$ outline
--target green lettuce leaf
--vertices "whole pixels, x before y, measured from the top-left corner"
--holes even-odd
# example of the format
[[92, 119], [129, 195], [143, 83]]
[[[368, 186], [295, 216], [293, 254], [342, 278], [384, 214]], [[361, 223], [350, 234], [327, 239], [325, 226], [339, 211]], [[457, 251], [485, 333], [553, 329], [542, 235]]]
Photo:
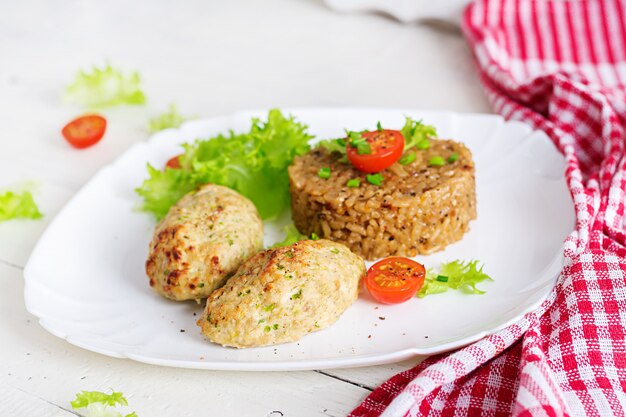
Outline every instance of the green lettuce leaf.
[[148, 123], [148, 132], [153, 133], [170, 128], [178, 128], [187, 118], [183, 117], [178, 111], [176, 104], [171, 104], [168, 111], [150, 119]]
[[313, 137], [308, 134], [307, 126], [298, 122], [292, 117], [286, 117], [278, 110], [274, 109], [269, 112], [266, 123], [254, 118], [249, 132], [238, 134], [231, 132], [208, 139], [199, 139], [192, 143], [184, 145], [184, 152], [179, 159], [182, 168], [160, 170], [148, 165], [149, 178], [135, 191], [143, 198], [143, 210], [152, 213], [159, 219], [165, 216], [170, 207], [184, 195], [203, 184], [212, 183], [227, 186], [247, 197], [254, 203], [263, 219], [275, 218], [289, 205], [290, 199], [287, 169], [296, 155], [301, 155], [311, 150], [307, 142]]
[[422, 149], [428, 146], [428, 140], [431, 138], [437, 138], [437, 133], [435, 127], [430, 125], [423, 124], [421, 120], [417, 121], [409, 117], [406, 117], [405, 124], [402, 128], [401, 132], [405, 140], [404, 152], [416, 146]]
[[137, 417], [136, 413], [132, 412], [123, 416], [122, 413], [115, 409], [116, 406], [128, 406], [127, 400], [122, 393], [113, 391], [109, 394], [97, 391], [82, 391], [76, 395], [76, 399], [70, 403], [74, 410], [80, 409], [82, 415], [86, 417]]
[[442, 293], [448, 291], [448, 289], [458, 290], [470, 294], [484, 294], [484, 291], [480, 290], [476, 285], [486, 280], [492, 281], [491, 277], [483, 272], [483, 265], [479, 265], [479, 261], [475, 260], [467, 262], [457, 260], [441, 265], [438, 273], [430, 269], [427, 273], [424, 284], [416, 296], [422, 298], [428, 295]]
[[68, 102], [81, 105], [90, 108], [99, 108], [110, 107], [124, 104], [131, 105], [145, 104], [146, 98], [141, 88], [141, 79], [138, 72], [133, 72], [126, 75], [120, 70], [108, 65], [103, 68], [94, 67], [89, 71], [80, 70], [75, 79], [66, 89], [65, 98]]
[[15, 219], [38, 219], [43, 216], [35, 202], [30, 191], [24, 191], [20, 193], [16, 193], [11, 191], [8, 191], [0, 195], [0, 222]]
[[300, 233], [294, 225], [290, 223], [290, 225], [284, 227], [283, 232], [285, 233], [285, 237], [282, 241], [278, 242], [271, 246], [271, 248], [275, 248], [293, 245], [294, 244], [300, 241], [309, 239], [309, 237]]
[[115, 392], [113, 391], [109, 394], [97, 391], [82, 391], [76, 395], [76, 399], [70, 403], [73, 409], [83, 408], [94, 403], [100, 403], [109, 406], [113, 406], [120, 405], [124, 406], [128, 405], [127, 400], [121, 392]]

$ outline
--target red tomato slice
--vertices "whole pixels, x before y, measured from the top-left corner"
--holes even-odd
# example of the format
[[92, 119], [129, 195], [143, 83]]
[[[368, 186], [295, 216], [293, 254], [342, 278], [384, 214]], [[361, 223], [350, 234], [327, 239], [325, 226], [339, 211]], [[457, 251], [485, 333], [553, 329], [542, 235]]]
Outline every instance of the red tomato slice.
[[348, 158], [354, 167], [363, 172], [368, 173], [374, 173], [382, 171], [392, 165], [400, 159], [404, 150], [404, 138], [400, 131], [394, 130], [376, 130], [375, 131], [365, 132], [361, 136], [370, 145], [371, 153], [365, 154], [358, 154], [358, 148], [349, 143], [346, 145], [347, 154]]
[[412, 298], [423, 285], [425, 277], [425, 269], [423, 265], [408, 258], [402, 257], [389, 257], [378, 262], [369, 268], [365, 280], [366, 287], [375, 300], [381, 303], [388, 304], [402, 303]]
[[67, 141], [71, 145], [77, 148], [86, 148], [91, 146], [98, 142], [103, 136], [105, 132], [107, 123], [105, 117], [93, 114], [91, 115], [85, 115], [77, 118], [68, 123], [62, 130], [62, 135]]
[[168, 160], [166, 164], [166, 167], [168, 167], [172, 169], [180, 169], [181, 167], [180, 163], [180, 159], [179, 159], [181, 155], [177, 155]]

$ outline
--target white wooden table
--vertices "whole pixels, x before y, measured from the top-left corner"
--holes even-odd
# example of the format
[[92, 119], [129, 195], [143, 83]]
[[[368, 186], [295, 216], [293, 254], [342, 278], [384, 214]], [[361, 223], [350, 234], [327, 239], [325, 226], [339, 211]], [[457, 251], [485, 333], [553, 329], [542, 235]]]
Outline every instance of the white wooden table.
[[[145, 127], [148, 117], [164, 110], [173, 101], [188, 115], [213, 116], [250, 108], [310, 106], [378, 106], [489, 112], [475, 73], [470, 54], [459, 31], [423, 24], [403, 25], [381, 15], [341, 15], [326, 9], [320, 1], [308, 0], [157, 1], [151, 0], [128, 2], [124, 0], [56, 2], [38, 1], [0, 3], [0, 188], [18, 186], [25, 180], [37, 183], [35, 197], [46, 217], [40, 221], [17, 221], [0, 223], [0, 415], [15, 417], [69, 416], [69, 402], [79, 390], [122, 390], [139, 416], [344, 416], [386, 378], [419, 362], [419, 358], [396, 364], [357, 369], [262, 373], [200, 371], [159, 367], [104, 356], [77, 348], [47, 333], [24, 308], [22, 271], [32, 248], [48, 223], [88, 178], [136, 142], [147, 140]], [[120, 67], [140, 70], [148, 98], [147, 106], [107, 110], [109, 129], [103, 142], [82, 152], [68, 147], [59, 134], [62, 125], [81, 111], [60, 102], [64, 87], [79, 69], [108, 61]]]

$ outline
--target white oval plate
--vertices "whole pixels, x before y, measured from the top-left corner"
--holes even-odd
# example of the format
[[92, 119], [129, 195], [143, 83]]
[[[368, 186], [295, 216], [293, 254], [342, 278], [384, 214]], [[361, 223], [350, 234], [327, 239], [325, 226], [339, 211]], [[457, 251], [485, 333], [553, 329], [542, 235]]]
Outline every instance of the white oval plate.
[[[398, 306], [377, 305], [365, 291], [332, 327], [306, 336], [297, 343], [240, 350], [223, 347], [204, 341], [195, 322], [203, 307], [193, 302], [176, 303], [163, 299], [150, 289], [143, 267], [155, 222], [148, 214], [137, 211], [140, 201], [134, 190], [146, 176], [146, 162], [158, 167], [180, 151], [179, 144], [225, 131], [248, 129], [251, 116], [265, 117], [266, 112], [245, 112], [226, 117], [188, 122], [179, 129], [159, 132], [146, 143], [135, 145], [83, 187], [54, 220], [36, 246], [24, 272], [26, 306], [45, 329], [75, 345], [113, 357], [122, 357], [153, 364], [191, 368], [235, 370], [295, 370], [348, 367], [389, 363], [420, 354], [434, 354], [466, 345], [515, 321], [544, 300], [553, 285], [562, 263], [562, 242], [574, 225], [573, 205], [563, 177], [565, 162], [546, 135], [518, 122], [506, 122], [499, 116], [406, 110], [358, 109], [287, 109], [310, 127], [310, 131], [319, 138], [339, 137], [345, 128], [356, 130], [375, 125], [379, 119], [385, 127], [401, 128], [406, 114], [435, 125], [441, 137], [463, 141], [473, 152], [476, 164], [478, 219], [471, 223], [471, 230], [461, 241], [450, 246], [443, 252], [417, 259], [429, 266], [453, 259], [480, 259], [495, 282], [483, 284], [486, 295], [466, 295], [452, 292], [409, 301]], [[280, 222], [266, 224], [266, 245], [282, 239]]]

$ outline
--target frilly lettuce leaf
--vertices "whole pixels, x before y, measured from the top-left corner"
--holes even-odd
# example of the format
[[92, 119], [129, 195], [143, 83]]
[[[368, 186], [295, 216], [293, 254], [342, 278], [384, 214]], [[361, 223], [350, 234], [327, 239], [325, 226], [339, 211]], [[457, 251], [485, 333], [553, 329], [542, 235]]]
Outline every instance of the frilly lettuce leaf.
[[81, 105], [90, 108], [100, 108], [109, 107], [126, 104], [129, 105], [139, 105], [145, 103], [146, 98], [141, 88], [141, 79], [138, 72], [134, 72], [126, 74], [110, 65], [108, 65], [103, 68], [93, 67], [90, 72], [82, 70], [78, 72], [74, 81], [66, 88], [65, 98], [68, 102]]
[[183, 117], [178, 111], [176, 104], [171, 104], [167, 112], [161, 114], [150, 119], [148, 123], [148, 132], [153, 133], [170, 128], [178, 128], [181, 124], [187, 120], [187, 118]]
[[11, 191], [8, 191], [0, 194], [0, 222], [15, 219], [38, 219], [43, 216], [34, 200], [30, 191], [24, 191], [20, 193], [16, 193]]
[[76, 399], [70, 403], [74, 410], [80, 410], [82, 415], [86, 417], [137, 417], [137, 414], [134, 412], [124, 415], [115, 408], [117, 406], [128, 406], [127, 400], [122, 393], [113, 391], [109, 394], [97, 391], [82, 391], [76, 395]]
[[472, 294], [484, 294], [484, 291], [480, 290], [476, 285], [487, 280], [492, 281], [491, 277], [483, 272], [483, 265], [479, 265], [479, 261], [475, 260], [467, 262], [457, 260], [441, 265], [438, 273], [432, 270], [428, 270], [424, 284], [416, 296], [422, 298], [427, 295], [446, 292], [448, 289], [459, 290], [465, 293]]
[[208, 139], [199, 139], [192, 143], [183, 145], [184, 152], [179, 159], [181, 168], [160, 170], [148, 165], [149, 178], [135, 191], [143, 198], [143, 210], [152, 213], [159, 219], [165, 216], [170, 207], [184, 195], [203, 184], [212, 183], [227, 186], [247, 197], [254, 203], [263, 219], [275, 218], [288, 206], [290, 201], [287, 169], [296, 155], [302, 155], [310, 150], [308, 142], [312, 137], [307, 130], [307, 126], [298, 122], [292, 117], [285, 117], [278, 109], [270, 110], [266, 123], [254, 118], [249, 132], [238, 134], [231, 132]]
[[285, 233], [285, 237], [282, 241], [278, 242], [271, 246], [271, 248], [275, 248], [293, 245], [294, 244], [300, 241], [309, 239], [309, 237], [300, 233], [294, 225], [290, 223], [290, 225], [284, 227], [283, 232]]
[[421, 120], [417, 121], [409, 117], [406, 117], [405, 124], [402, 128], [401, 132], [405, 140], [404, 152], [416, 146], [420, 148], [423, 146], [427, 147], [428, 141], [431, 138], [437, 138], [437, 133], [435, 127], [431, 125], [424, 125]]

